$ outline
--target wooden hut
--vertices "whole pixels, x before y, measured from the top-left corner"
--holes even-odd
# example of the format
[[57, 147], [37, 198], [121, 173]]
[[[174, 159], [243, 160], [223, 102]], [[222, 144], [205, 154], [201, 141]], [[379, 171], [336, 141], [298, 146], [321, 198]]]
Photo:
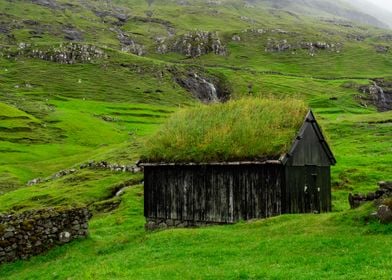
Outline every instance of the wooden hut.
[[311, 110], [303, 115], [300, 128], [292, 137], [291, 145], [278, 157], [265, 158], [261, 160], [216, 162], [143, 162], [144, 170], [144, 212], [147, 222], [146, 227], [150, 229], [174, 226], [198, 226], [208, 224], [220, 224], [233, 223], [243, 220], [264, 218], [279, 215], [285, 213], [317, 213], [331, 211], [331, 193], [330, 166], [336, 163], [334, 156]]

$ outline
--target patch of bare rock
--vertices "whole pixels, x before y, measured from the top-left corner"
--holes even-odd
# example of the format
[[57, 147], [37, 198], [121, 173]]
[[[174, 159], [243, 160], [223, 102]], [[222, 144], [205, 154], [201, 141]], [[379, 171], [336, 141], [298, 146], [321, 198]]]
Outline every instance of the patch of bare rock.
[[358, 97], [362, 100], [362, 104], [366, 107], [368, 103], [375, 105], [378, 109], [378, 110], [382, 112], [392, 110], [392, 82], [381, 78], [378, 79], [374, 79], [370, 85], [360, 86], [359, 90], [362, 94]]
[[378, 183], [379, 187], [375, 192], [371, 192], [367, 194], [352, 194], [350, 193], [348, 198], [351, 208], [353, 209], [358, 207], [364, 203], [369, 202], [374, 202], [377, 207], [377, 212], [371, 215], [375, 217], [383, 224], [392, 223], [392, 181], [383, 181]]

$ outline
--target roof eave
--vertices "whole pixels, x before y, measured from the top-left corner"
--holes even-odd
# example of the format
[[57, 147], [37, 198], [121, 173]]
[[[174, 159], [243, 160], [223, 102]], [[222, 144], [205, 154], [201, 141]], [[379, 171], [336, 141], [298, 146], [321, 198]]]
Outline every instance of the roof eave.
[[142, 167], [157, 166], [230, 166], [251, 165], [261, 165], [272, 164], [281, 165], [283, 164], [281, 160], [279, 159], [280, 160], [276, 160], [254, 161], [241, 161], [219, 162], [190, 162], [186, 163], [182, 162], [162, 162], [150, 163], [146, 162], [144, 163], [142, 162], [138, 164], [138, 165]]

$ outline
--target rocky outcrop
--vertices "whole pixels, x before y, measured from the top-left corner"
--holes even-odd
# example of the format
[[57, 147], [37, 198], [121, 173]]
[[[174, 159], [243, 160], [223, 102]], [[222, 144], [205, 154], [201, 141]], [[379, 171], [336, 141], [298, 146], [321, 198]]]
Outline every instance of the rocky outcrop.
[[32, 3], [46, 7], [53, 9], [59, 9], [60, 7], [58, 3], [56, 2], [58, 1], [52, 0], [31, 0]]
[[21, 259], [26, 259], [32, 256], [45, 252], [56, 245], [60, 245], [88, 235], [88, 221], [91, 217], [90, 211], [86, 208], [57, 207], [59, 208], [48, 208], [39, 210], [29, 211], [17, 214], [6, 214], [0, 215], [0, 263], [9, 262]]
[[375, 47], [375, 51], [378, 53], [384, 54], [389, 52], [390, 48], [389, 46], [380, 45], [376, 45]]
[[363, 94], [358, 97], [362, 100], [364, 105], [367, 105], [367, 101], [368, 102], [376, 106], [380, 112], [392, 110], [392, 82], [388, 81], [384, 79], [374, 79], [371, 85], [359, 87], [359, 91]]
[[10, 57], [16, 57], [23, 56], [31, 58], [35, 58], [58, 63], [63, 64], [88, 63], [97, 60], [106, 58], [107, 56], [104, 51], [99, 48], [92, 45], [84, 44], [69, 43], [65, 44], [61, 44], [57, 46], [43, 47], [36, 47], [29, 44], [23, 43], [19, 43], [18, 50], [15, 52], [11, 52], [7, 55]]
[[142, 56], [146, 54], [145, 48], [143, 45], [139, 44], [126, 33], [121, 30], [122, 29], [116, 28], [110, 28], [111, 31], [117, 34], [118, 40], [120, 41], [121, 45], [122, 51], [129, 52], [139, 56]]
[[195, 72], [189, 72], [185, 74], [176, 74], [174, 79], [179, 85], [188, 91], [196, 98], [205, 103], [222, 102], [228, 100], [230, 95], [230, 92], [227, 87], [223, 86], [220, 80], [216, 77], [205, 77]]
[[356, 208], [367, 202], [372, 202], [377, 206], [377, 211], [371, 214], [370, 216], [377, 219], [384, 224], [392, 223], [392, 181], [382, 181], [378, 183], [380, 188], [374, 192], [371, 192], [367, 194], [352, 194], [350, 193], [348, 198], [350, 205], [351, 209]]
[[379, 187], [375, 192], [371, 192], [367, 194], [354, 194], [350, 193], [348, 198], [350, 206], [353, 209], [358, 207], [364, 203], [366, 202], [373, 201], [379, 201], [387, 198], [391, 198], [392, 196], [392, 181], [382, 181], [378, 183]]
[[347, 39], [354, 41], [361, 42], [365, 40], [365, 39], [369, 37], [370, 36], [366, 36], [357, 34], [350, 34], [352, 33], [346, 35]]
[[222, 5], [222, 1], [216, 0], [207, 0], [206, 4], [210, 6], [218, 6]]
[[156, 46], [157, 44], [156, 51], [159, 54], [165, 54], [169, 52], [170, 51], [169, 46], [167, 40], [167, 38], [163, 36], [159, 36], [155, 38]]
[[0, 23], [0, 34], [7, 34], [11, 31], [10, 30], [9, 26], [3, 23]]
[[177, 52], [189, 57], [195, 58], [209, 53], [213, 53], [217, 55], [227, 55], [227, 50], [225, 45], [221, 41], [221, 40], [216, 32], [198, 31], [187, 33], [175, 39], [174, 43], [167, 48], [171, 51]]
[[62, 31], [64, 32], [64, 37], [66, 40], [73, 41], [83, 41], [83, 34], [79, 30], [72, 28], [66, 28]]
[[323, 51], [334, 52], [339, 53], [343, 44], [337, 43], [331, 43], [322, 41], [314, 42], [306, 42], [304, 41], [291, 43], [286, 39], [279, 40], [268, 38], [267, 45], [265, 49], [266, 52], [281, 52], [290, 51], [294, 52], [300, 50], [300, 49], [308, 51], [309, 55], [313, 56], [319, 51]]
[[267, 30], [266, 29], [258, 28], [252, 28], [248, 29], [242, 30], [242, 33], [249, 33], [262, 35], [261, 34], [267, 33]]
[[124, 40], [120, 40], [122, 44], [122, 51], [129, 52], [139, 56], [142, 56], [146, 54], [146, 52], [144, 46], [135, 42], [134, 40], [128, 38]]
[[390, 206], [382, 204], [382, 206], [381, 204], [377, 210], [377, 214], [376, 215], [378, 219], [379, 219], [381, 223], [385, 224], [392, 223], [392, 209]]
[[169, 52], [174, 52], [182, 54], [188, 57], [193, 58], [199, 57], [206, 54], [212, 53], [223, 56], [227, 54], [227, 50], [225, 45], [221, 41], [221, 40], [216, 32], [198, 31], [190, 32], [180, 36], [176, 36], [168, 31], [169, 35], [168, 37], [164, 36], [157, 36], [155, 39], [156, 45], [156, 49], [157, 53], [161, 54], [165, 54]]
[[238, 35], [236, 34], [232, 36], [232, 40], [235, 41], [241, 41], [241, 37]]
[[383, 41], [388, 41], [386, 42], [391, 41], [392, 41], [392, 34], [384, 34], [379, 36], [378, 35], [377, 39]]
[[267, 45], [265, 49], [266, 52], [281, 52], [288, 51], [293, 49], [293, 45], [289, 44], [287, 40], [278, 40], [270, 39], [269, 37]]

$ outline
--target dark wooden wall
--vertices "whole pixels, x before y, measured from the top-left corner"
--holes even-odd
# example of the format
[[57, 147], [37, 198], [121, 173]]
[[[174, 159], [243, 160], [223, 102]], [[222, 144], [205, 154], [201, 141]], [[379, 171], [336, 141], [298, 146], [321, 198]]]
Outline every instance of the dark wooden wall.
[[263, 218], [281, 214], [281, 192], [284, 175], [284, 166], [276, 164], [258, 165], [227, 165], [223, 166], [215, 165], [169, 166], [145, 166], [144, 199], [145, 199], [144, 208], [146, 218], [159, 219], [172, 219], [176, 220], [218, 223], [229, 223], [256, 218]]
[[149, 219], [175, 220], [211, 223], [232, 223], [242, 220], [268, 217], [285, 213], [301, 213], [326, 212], [331, 210], [331, 189], [330, 166], [336, 162], [312, 113], [309, 113], [302, 127], [289, 152], [282, 161], [282, 165], [273, 163], [263, 164], [216, 165], [212, 164], [200, 165], [148, 165], [144, 166], [145, 191], [144, 198], [145, 217]]
[[321, 167], [308, 165], [310, 166], [286, 166], [285, 187], [282, 191], [282, 213], [304, 213], [323, 212], [327, 212], [331, 210], [331, 190], [330, 167]]
[[300, 136], [294, 143], [289, 159], [286, 164], [285, 173], [285, 188], [281, 190], [283, 198], [282, 203], [283, 206], [282, 213], [300, 213], [327, 212], [331, 210], [331, 190], [330, 167], [332, 163], [330, 157], [325, 149], [325, 145], [324, 138], [320, 136], [320, 132], [316, 122], [312, 121], [306, 121], [300, 131]]

